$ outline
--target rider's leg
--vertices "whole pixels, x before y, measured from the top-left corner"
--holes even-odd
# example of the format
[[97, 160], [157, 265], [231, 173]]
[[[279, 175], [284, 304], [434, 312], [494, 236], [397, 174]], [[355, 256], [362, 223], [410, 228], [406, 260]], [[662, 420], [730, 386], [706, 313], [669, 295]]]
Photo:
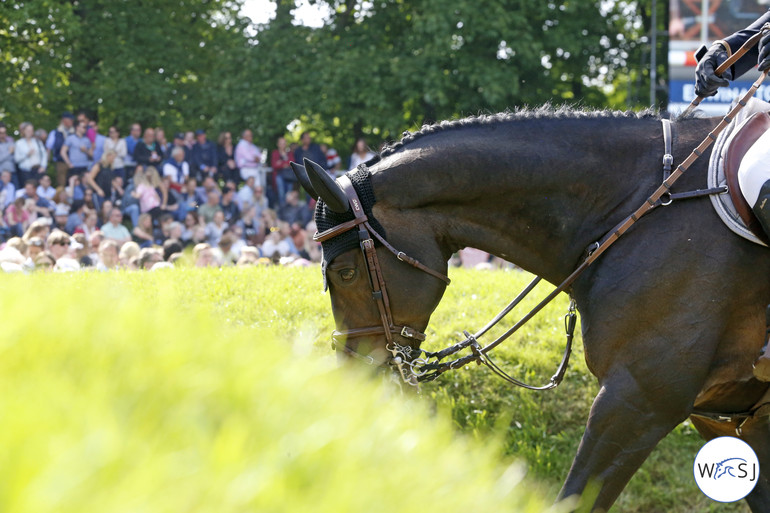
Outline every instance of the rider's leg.
[[[768, 131], [749, 149], [741, 163], [738, 173], [739, 182], [743, 196], [749, 204], [766, 234], [770, 235], [770, 168], [768, 154], [770, 146], [770, 131]], [[768, 334], [766, 334], [764, 346], [760, 355], [754, 365], [754, 374], [757, 379], [770, 382], [770, 350], [768, 342]], [[769, 305], [767, 321], [768, 330], [770, 330], [770, 307]]]

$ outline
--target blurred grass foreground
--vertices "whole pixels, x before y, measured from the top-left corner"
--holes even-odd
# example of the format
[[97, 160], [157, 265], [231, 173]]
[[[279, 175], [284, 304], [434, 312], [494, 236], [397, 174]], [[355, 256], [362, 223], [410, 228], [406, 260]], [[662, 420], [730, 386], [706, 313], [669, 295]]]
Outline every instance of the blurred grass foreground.
[[[284, 299], [296, 304], [297, 317], [268, 322], [260, 312], [271, 312], [267, 270], [223, 271], [176, 270], [149, 274], [101, 274], [2, 276], [0, 360], [0, 511], [4, 513], [73, 512], [393, 512], [544, 511], [544, 502], [520, 482], [524, 470], [501, 461], [501, 447], [458, 435], [447, 415], [429, 412], [424, 402], [400, 397], [392, 389], [339, 370], [332, 359], [312, 350], [315, 331], [290, 343], [275, 335], [291, 324], [293, 334], [301, 331], [297, 324], [309, 311], [328, 310], [328, 299], [320, 294]], [[309, 273], [282, 274], [281, 280], [308, 280]], [[313, 330], [330, 328], [327, 316]]]

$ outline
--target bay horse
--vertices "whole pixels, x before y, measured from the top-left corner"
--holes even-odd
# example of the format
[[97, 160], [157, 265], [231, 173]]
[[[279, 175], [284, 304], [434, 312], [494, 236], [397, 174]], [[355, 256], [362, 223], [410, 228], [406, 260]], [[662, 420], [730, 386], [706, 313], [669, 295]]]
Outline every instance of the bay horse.
[[[588, 416], [585, 431], [559, 497], [579, 495], [593, 479], [601, 484], [592, 510], [607, 511], [658, 442], [688, 417], [704, 439], [738, 433], [758, 454], [762, 474], [747, 501], [753, 512], [770, 512], [770, 423], [766, 417], [726, 419], [694, 415], [695, 409], [728, 414], [750, 410], [770, 397], [769, 385], [753, 378], [752, 363], [764, 342], [764, 308], [770, 301], [770, 252], [731, 233], [720, 220], [706, 197], [660, 206], [641, 219], [576, 280], [569, 291], [579, 309], [586, 364], [601, 385]], [[664, 143], [660, 117], [653, 112], [588, 111], [548, 107], [441, 122], [408, 134], [358, 170], [355, 185], [370, 222], [396, 252], [380, 242], [376, 244], [377, 270], [385, 280], [393, 322], [423, 333], [446, 287], [447, 262], [453, 253], [465, 247], [477, 248], [508, 260], [556, 285], [570, 275], [590, 247], [639, 206], [660, 183]], [[383, 315], [372, 295], [369, 269], [354, 229], [352, 245], [337, 234], [324, 242], [324, 274], [338, 331], [353, 335], [336, 348], [340, 353], [383, 364], [388, 336], [366, 328], [378, 325]], [[336, 182], [309, 161], [294, 170], [318, 199], [316, 221], [331, 226], [354, 218], [346, 202], [340, 210], [341, 179]], [[718, 118], [674, 119], [673, 156], [682, 160], [716, 124]], [[708, 156], [704, 154], [677, 183], [675, 189], [691, 190], [705, 187]], [[389, 337], [402, 345], [418, 346], [421, 337], [394, 332]], [[418, 259], [432, 274], [403, 262]]]

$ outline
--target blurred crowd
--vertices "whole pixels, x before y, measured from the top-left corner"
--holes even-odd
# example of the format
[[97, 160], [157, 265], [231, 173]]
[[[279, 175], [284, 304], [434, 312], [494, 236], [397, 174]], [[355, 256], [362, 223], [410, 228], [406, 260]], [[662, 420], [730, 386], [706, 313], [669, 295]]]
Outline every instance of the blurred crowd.
[[375, 156], [362, 139], [357, 142], [346, 166], [335, 149], [314, 142], [307, 131], [294, 144], [279, 136], [271, 152], [256, 146], [251, 130], [243, 130], [236, 143], [231, 132], [223, 132], [212, 142], [205, 130], [176, 133], [168, 139], [163, 129], [132, 124], [124, 137], [118, 126], [102, 127], [85, 112], [64, 112], [58, 126], [49, 132], [24, 121], [12, 135], [7, 125], [0, 123], [0, 264], [5, 271], [100, 269], [151, 269], [186, 262], [199, 267], [260, 264], [307, 265], [320, 260], [320, 246], [312, 240], [314, 201], [303, 193], [289, 165], [308, 158], [322, 165], [334, 177]]

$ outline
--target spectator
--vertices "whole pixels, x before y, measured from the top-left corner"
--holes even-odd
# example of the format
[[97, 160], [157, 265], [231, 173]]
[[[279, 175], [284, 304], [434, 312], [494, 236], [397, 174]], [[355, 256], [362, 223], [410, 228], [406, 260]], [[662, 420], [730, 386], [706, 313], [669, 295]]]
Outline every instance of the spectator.
[[119, 260], [120, 264], [123, 268], [130, 269], [132, 268], [132, 261], [138, 257], [140, 250], [139, 246], [135, 242], [129, 241], [120, 246], [119, 256]]
[[72, 250], [74, 259], [78, 262], [81, 268], [90, 268], [95, 266], [95, 262], [91, 258], [91, 249], [89, 245], [88, 239], [85, 234], [81, 232], [82, 233], [75, 233], [72, 238], [71, 250]]
[[243, 239], [247, 242], [248, 245], [257, 246], [264, 240], [264, 236], [260, 228], [259, 219], [257, 215], [257, 207], [254, 204], [244, 211], [242, 218], [235, 224], [240, 227]]
[[74, 175], [69, 178], [69, 185], [66, 189], [67, 201], [70, 202], [77, 200], [84, 200], [84, 189], [80, 176]]
[[108, 150], [103, 153], [102, 158], [93, 165], [90, 171], [83, 177], [83, 182], [95, 192], [101, 201], [112, 197], [112, 184], [114, 176], [113, 166], [118, 154], [113, 150]]
[[91, 257], [93, 262], [99, 262], [98, 249], [104, 239], [102, 232], [99, 230], [95, 230], [88, 238], [89, 243], [92, 252]]
[[27, 248], [26, 255], [25, 268], [30, 270], [34, 269], [34, 261], [36, 257], [44, 251], [44, 240], [40, 237], [35, 236], [30, 238], [26, 240]]
[[45, 147], [34, 135], [34, 129], [33, 125], [29, 123], [25, 123], [21, 135], [23, 136], [15, 143], [14, 150], [14, 160], [16, 164], [18, 178], [22, 184], [31, 179], [38, 180], [42, 174], [44, 174], [46, 169], [48, 156]]
[[216, 264], [213, 257], [211, 245], [207, 243], [201, 243], [196, 245], [193, 249], [193, 258], [195, 267], [206, 267], [215, 266]]
[[224, 266], [233, 266], [238, 261], [239, 255], [234, 249], [234, 245], [236, 241], [235, 236], [231, 233], [225, 232], [220, 239], [218, 245], [212, 249], [213, 257]]
[[6, 171], [11, 174], [11, 180], [14, 184], [14, 186], [19, 186], [18, 177], [14, 180], [16, 169], [14, 159], [14, 150], [15, 148], [13, 139], [7, 135], [7, 128], [4, 123], [0, 122], [0, 173]]
[[125, 138], [126, 150], [126, 156], [124, 157], [125, 173], [124, 179], [128, 180], [132, 178], [135, 172], [137, 165], [137, 163], [133, 156], [136, 146], [140, 139], [142, 132], [140, 123], [133, 123], [131, 126], [129, 135]]
[[64, 204], [60, 204], [55, 207], [54, 214], [54, 221], [52, 226], [54, 230], [58, 230], [64, 232], [67, 222], [69, 214], [69, 205]]
[[232, 136], [231, 132], [221, 132], [219, 135], [217, 148], [218, 158], [218, 166], [219, 176], [226, 181], [232, 180], [237, 183], [240, 178], [238, 169], [235, 160]]
[[155, 218], [161, 214], [161, 198], [156, 188], [160, 186], [160, 181], [157, 172], [154, 167], [150, 167], [142, 174], [137, 173], [134, 180], [135, 188], [131, 196], [139, 200], [140, 213], [150, 213]]
[[12, 173], [6, 169], [0, 173], [0, 213], [4, 210], [16, 199], [16, 188], [12, 181]]
[[[111, 201], [107, 200], [100, 206], [99, 212], [98, 210], [100, 224], [104, 224], [109, 222], [110, 212], [115, 208], [119, 208], [114, 206]], [[138, 219], [138, 212], [137, 217]]]
[[90, 242], [90, 237], [99, 230], [98, 223], [98, 216], [97, 212], [93, 210], [88, 210], [84, 215], [84, 222], [74, 230], [75, 234], [79, 233], [83, 233], [87, 238]]
[[336, 177], [338, 176], [340, 171], [341, 165], [341, 160], [335, 148], [330, 148], [325, 144], [320, 144], [321, 151], [325, 154], [325, 161], [321, 164], [331, 176]]
[[173, 145], [168, 141], [165, 135], [165, 130], [160, 127], [155, 127], [155, 138], [163, 154], [163, 155], [167, 156]]
[[67, 182], [68, 165], [61, 155], [61, 150], [68, 136], [74, 133], [73, 125], [74, 117], [71, 112], [63, 112], [60, 123], [56, 129], [51, 131], [48, 135], [46, 146], [55, 165], [56, 176], [57, 180], [57, 186], [65, 186]]
[[198, 195], [199, 202], [201, 205], [205, 203], [208, 197], [208, 193], [213, 191], [220, 195], [221, 191], [216, 181], [211, 177], [205, 177], [202, 183], [202, 186], [197, 188], [196, 191]]
[[207, 140], [206, 134], [205, 130], [200, 129], [195, 132], [196, 142], [192, 148], [192, 155], [193, 168], [196, 174], [196, 178], [202, 180], [207, 177], [215, 177], [217, 173], [217, 165], [218, 159], [216, 145], [212, 142]]
[[269, 208], [267, 198], [265, 197], [264, 190], [261, 186], [255, 186], [254, 191], [253, 206], [255, 206], [257, 210], [256, 212], [258, 217], [261, 217], [262, 213]]
[[94, 162], [98, 162], [101, 158], [105, 151], [105, 145], [108, 138], [98, 132], [98, 124], [95, 120], [91, 120], [88, 124], [89, 128], [89, 134], [93, 131], [94, 138], [92, 141], [94, 146], [93, 159]]
[[48, 200], [39, 197], [37, 193], [37, 182], [33, 179], [29, 179], [25, 184], [24, 188], [15, 192], [18, 199], [20, 197], [26, 200], [32, 200], [32, 209], [35, 213], [35, 217], [39, 215], [50, 217], [50, 211], [53, 206]]
[[168, 215], [170, 220], [177, 219], [181, 221], [184, 218], [179, 216], [184, 216], [181, 210], [181, 195], [171, 187], [171, 178], [168, 176], [164, 176], [162, 180], [159, 192], [161, 197], [161, 210], [162, 214]]
[[124, 182], [126, 178], [125, 169], [126, 164], [125, 160], [127, 156], [127, 149], [126, 140], [121, 138], [119, 130], [115, 124], [109, 127], [107, 140], [104, 143], [104, 153], [111, 151], [115, 152], [115, 158], [112, 164], [113, 175], [120, 176]]
[[159, 262], [163, 262], [163, 256], [160, 250], [155, 248], [147, 247], [140, 250], [138, 257], [139, 258], [138, 265], [139, 269], [146, 270], [151, 270], [154, 265]]
[[119, 209], [113, 208], [109, 216], [109, 222], [105, 224], [101, 227], [101, 231], [106, 239], [111, 239], [116, 241], [120, 246], [127, 242], [131, 241], [131, 235], [126, 227], [121, 224], [123, 215]]
[[301, 164], [303, 163], [303, 159], [306, 158], [320, 165], [325, 167], [326, 161], [326, 156], [321, 149], [319, 145], [313, 142], [309, 132], [306, 131], [301, 134], [300, 145], [294, 152], [295, 161]]
[[181, 242], [177, 239], [173, 238], [168, 238], [163, 244], [163, 260], [168, 261], [173, 254], [181, 253], [183, 250], [183, 246]]
[[181, 192], [183, 187], [190, 175], [190, 170], [189, 165], [185, 160], [185, 153], [183, 147], [175, 146], [171, 151], [170, 158], [163, 164], [163, 177], [170, 177], [171, 181], [170, 187], [177, 191]]
[[132, 240], [138, 244], [140, 248], [144, 248], [151, 247], [154, 242], [152, 216], [148, 213], [144, 213], [139, 216], [138, 223], [133, 229], [132, 234]]
[[282, 136], [277, 139], [276, 148], [272, 153], [271, 158], [271, 166], [273, 169], [273, 178], [275, 182], [277, 201], [279, 205], [283, 204], [286, 192], [296, 189], [296, 176], [291, 168], [290, 163], [294, 161], [294, 155], [286, 146], [286, 139]]
[[251, 206], [254, 202], [254, 197], [255, 177], [249, 177], [235, 195], [235, 201], [241, 211], [242, 211]]
[[199, 218], [195, 211], [191, 211], [186, 214], [183, 227], [182, 232], [180, 239], [186, 247], [192, 242], [195, 228], [200, 226]]
[[105, 201], [109, 201], [113, 205], [119, 208], [122, 206], [122, 200], [125, 194], [125, 191], [123, 187], [123, 178], [117, 174], [113, 168], [113, 178], [111, 184], [110, 190], [111, 194], [102, 201], [102, 206]]
[[247, 247], [242, 248], [241, 255], [236, 264], [238, 267], [245, 266], [256, 265], [259, 260], [259, 253], [256, 247]]
[[45, 240], [49, 236], [51, 222], [50, 218], [42, 217], [31, 223], [22, 238], [29, 243], [29, 240], [35, 237]]
[[88, 188], [84, 190], [84, 196], [83, 201], [88, 209], [96, 211], [99, 210], [99, 204], [100, 204], [99, 200], [95, 195], [92, 189]]
[[155, 129], [147, 127], [144, 132], [143, 139], [137, 142], [134, 148], [133, 156], [136, 163], [137, 167], [142, 166], [143, 170], [151, 166], [159, 166], [163, 160], [164, 156], [163, 152], [155, 137]]
[[85, 220], [86, 206], [83, 201], [75, 201], [72, 206], [65, 225], [64, 231], [69, 234], [73, 234], [78, 228], [82, 226]]
[[220, 196], [218, 190], [211, 190], [207, 195], [206, 203], [202, 205], [198, 208], [198, 214], [205, 224], [212, 223], [215, 212], [221, 212], [222, 208], [220, 205]]
[[222, 189], [222, 195], [220, 203], [221, 208], [224, 213], [225, 221], [228, 225], [231, 225], [237, 221], [240, 217], [240, 210], [234, 199], [235, 191], [227, 186]]
[[67, 257], [71, 240], [69, 235], [62, 231], [58, 230], [54, 230], [48, 237], [46, 241], [46, 248], [57, 262], [62, 258]]
[[355, 170], [360, 165], [370, 160], [376, 156], [368, 147], [365, 140], [362, 137], [356, 140], [350, 159], [350, 163], [349, 170]]
[[11, 236], [18, 237], [22, 237], [25, 231], [28, 227], [30, 223], [30, 215], [24, 207], [25, 203], [25, 199], [22, 197], [14, 199], [14, 202], [5, 209], [5, 222], [9, 229]]
[[193, 178], [189, 178], [186, 182], [183, 190], [181, 191], [179, 199], [180, 203], [180, 212], [179, 217], [185, 218], [188, 212], [192, 212], [196, 211], [200, 203], [197, 192], [197, 181]]
[[220, 210], [215, 213], [211, 222], [206, 224], [206, 235], [207, 241], [212, 247], [217, 246], [224, 232], [228, 228], [228, 224], [225, 221], [225, 217], [223, 212]]
[[307, 205], [299, 201], [299, 195], [297, 191], [289, 191], [286, 195], [286, 203], [278, 211], [278, 217], [282, 220], [290, 224], [298, 223], [302, 226], [304, 226], [310, 221], [312, 213], [308, 208]]
[[38, 254], [34, 259], [34, 269], [41, 271], [50, 272], [53, 268], [56, 262], [55, 257], [48, 251], [43, 251]]
[[86, 132], [85, 134], [91, 143], [93, 148], [95, 141], [96, 132], [95, 128], [91, 126], [91, 115], [84, 109], [82, 109], [77, 112], [76, 117], [77, 123], [84, 123], [86, 126]]
[[39, 184], [36, 190], [37, 196], [50, 202], [52, 202], [54, 197], [56, 193], [56, 189], [53, 188], [51, 184], [51, 178], [47, 174], [43, 174], [40, 178]]
[[188, 167], [191, 162], [191, 146], [189, 149], [185, 143], [185, 136], [183, 132], [179, 132], [175, 134], [173, 142], [169, 149], [169, 154], [175, 148], [181, 148], [184, 152], [184, 161], [188, 163]]
[[86, 126], [84, 123], [80, 123], [76, 126], [75, 133], [68, 136], [61, 149], [61, 156], [68, 168], [67, 175], [68, 180], [74, 176], [79, 177], [86, 172], [90, 165], [93, 152], [93, 148], [89, 139], [85, 136]]
[[116, 241], [107, 239], [101, 242], [98, 253], [99, 257], [96, 267], [98, 271], [104, 271], [115, 270], [119, 268], [119, 262], [118, 245]]
[[188, 162], [192, 165], [192, 149], [196, 142], [195, 133], [191, 131], [184, 132], [184, 144], [188, 151], [189, 158]]
[[271, 232], [265, 239], [262, 245], [262, 250], [263, 256], [274, 260], [277, 257], [285, 257], [291, 254], [292, 247], [288, 239], [282, 235], [281, 230], [277, 230]]
[[252, 175], [260, 185], [265, 186], [265, 177], [264, 170], [261, 164], [261, 151], [253, 142], [253, 135], [251, 130], [247, 129], [242, 132], [242, 136], [235, 149], [235, 162], [240, 171], [241, 178], [245, 181]]
[[181, 242], [181, 239], [183, 234], [184, 226], [181, 222], [177, 221], [172, 221], [168, 226], [166, 235], [166, 239], [174, 239]]

